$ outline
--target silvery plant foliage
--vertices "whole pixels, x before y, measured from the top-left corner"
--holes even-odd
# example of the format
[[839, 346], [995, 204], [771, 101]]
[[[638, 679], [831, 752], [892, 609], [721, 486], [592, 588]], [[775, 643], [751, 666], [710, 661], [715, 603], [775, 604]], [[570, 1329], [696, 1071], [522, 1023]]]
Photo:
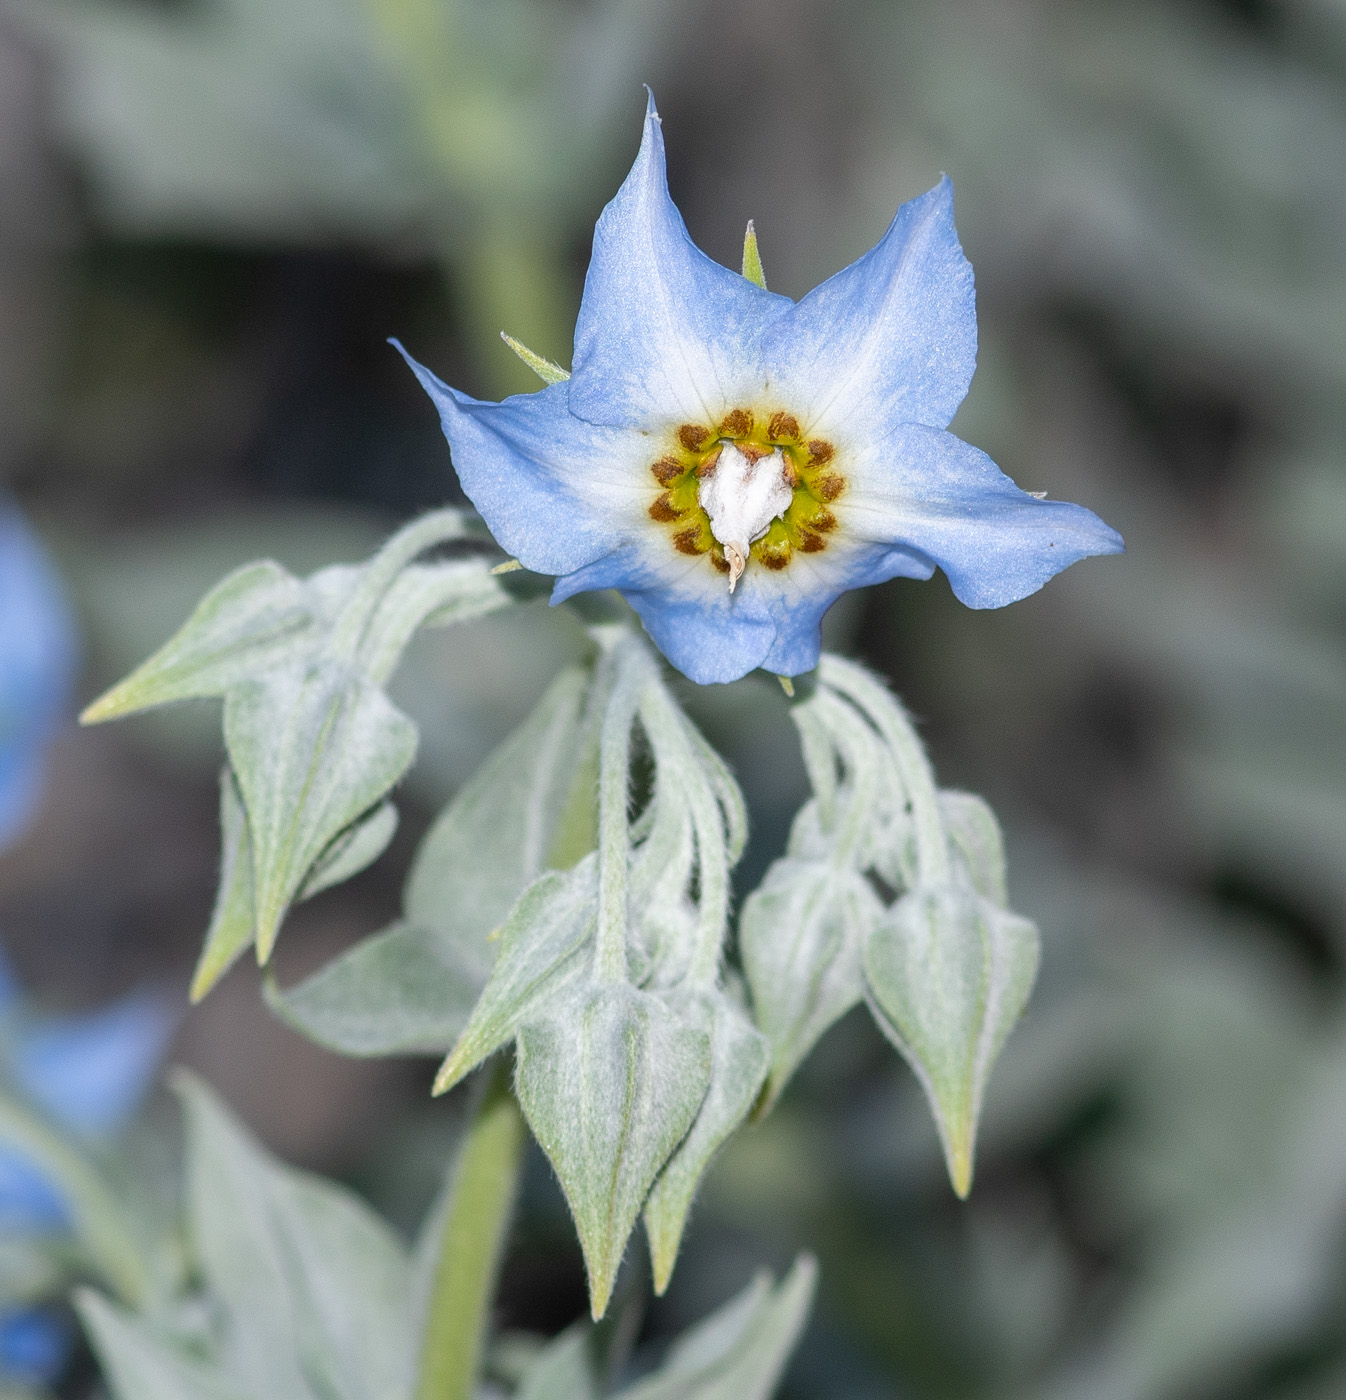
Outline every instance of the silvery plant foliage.
[[[414, 632], [483, 618], [546, 591], [585, 619], [590, 646], [432, 824], [407, 877], [402, 917], [294, 988], [267, 982], [273, 1009], [312, 1038], [346, 1054], [442, 1054], [435, 1090], [445, 1093], [488, 1063], [511, 1066], [513, 1099], [559, 1179], [584, 1253], [594, 1322], [605, 1318], [634, 1229], [643, 1223], [657, 1293], [667, 1287], [698, 1186], [718, 1149], [748, 1117], [765, 1115], [826, 1029], [861, 1001], [925, 1089], [957, 1195], [970, 1191], [977, 1125], [994, 1061], [1027, 1000], [1039, 960], [1036, 928], [1009, 908], [1000, 828], [980, 798], [939, 788], [912, 722], [881, 681], [858, 664], [821, 651], [820, 618], [841, 592], [897, 576], [927, 579], [939, 566], [969, 607], [998, 607], [1029, 594], [1078, 558], [1120, 551], [1121, 539], [1085, 508], [1021, 492], [986, 456], [946, 432], [976, 359], [972, 277], [954, 230], [949, 182], [901, 208], [876, 248], [797, 303], [768, 291], [751, 228], [741, 273], [716, 265], [693, 245], [666, 190], [661, 125], [651, 98], [636, 166], [598, 223], [570, 372], [518, 346], [546, 387], [498, 404], [472, 400], [411, 363], [438, 408], [464, 487], [480, 514], [440, 509], [406, 525], [363, 565], [333, 565], [302, 579], [267, 561], [242, 566], [213, 588], [174, 637], [84, 714], [94, 722], [192, 698], [222, 701], [226, 762], [220, 776], [221, 882], [191, 992], [199, 1000], [245, 952], [267, 967], [291, 906], [363, 869], [383, 853], [397, 824], [394, 790], [415, 759], [419, 731], [385, 690]], [[353, 1198], [269, 1161], [200, 1086], [187, 1084], [189, 1232], [197, 1267], [138, 1310], [88, 1292], [80, 1305], [118, 1397], [427, 1397], [438, 1342], [435, 1292], [453, 1270], [455, 1214], [477, 1149], [467, 1144], [444, 1217], [432, 1221], [418, 1262]], [[735, 777], [680, 707], [667, 663], [695, 683], [729, 683], [760, 666], [782, 678], [812, 789], [781, 856], [735, 912], [730, 891], [750, 820]], [[779, 1285], [761, 1281], [683, 1340], [632, 1396], [767, 1395], [803, 1321], [813, 1276], [807, 1261]], [[584, 1377], [598, 1332], [579, 1331], [554, 1342], [519, 1381], [519, 1396], [600, 1394], [606, 1381]]]

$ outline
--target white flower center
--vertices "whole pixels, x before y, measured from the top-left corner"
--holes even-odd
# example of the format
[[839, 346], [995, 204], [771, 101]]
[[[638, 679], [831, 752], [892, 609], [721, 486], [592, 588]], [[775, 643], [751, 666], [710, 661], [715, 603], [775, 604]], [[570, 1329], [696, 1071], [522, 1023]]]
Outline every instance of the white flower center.
[[732, 593], [745, 568], [751, 544], [766, 534], [773, 520], [783, 515], [794, 497], [782, 451], [745, 451], [726, 441], [712, 470], [701, 478], [698, 487], [698, 501], [708, 516], [712, 535], [722, 546], [730, 569], [729, 589]]

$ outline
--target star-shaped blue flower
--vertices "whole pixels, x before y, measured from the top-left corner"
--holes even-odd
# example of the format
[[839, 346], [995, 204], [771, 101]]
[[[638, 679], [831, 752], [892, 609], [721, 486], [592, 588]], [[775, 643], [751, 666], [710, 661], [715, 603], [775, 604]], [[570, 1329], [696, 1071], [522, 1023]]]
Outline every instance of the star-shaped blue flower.
[[899, 576], [925, 579], [941, 567], [959, 599], [974, 609], [998, 607], [1025, 597], [1079, 558], [1123, 550], [1119, 535], [1081, 506], [1035, 498], [1016, 487], [985, 454], [945, 431], [968, 388], [977, 356], [973, 276], [954, 230], [950, 181], [901, 206], [884, 238], [864, 256], [795, 303], [712, 261], [694, 245], [667, 189], [660, 119], [650, 98], [640, 152], [624, 184], [599, 219], [576, 330], [572, 376], [535, 393], [492, 403], [472, 399], [410, 362], [438, 407], [460, 481], [502, 546], [532, 570], [557, 576], [553, 603], [590, 589], [618, 588], [670, 662], [697, 683], [728, 682], [759, 666], [787, 676], [811, 670], [819, 658], [821, 617], [844, 591]]

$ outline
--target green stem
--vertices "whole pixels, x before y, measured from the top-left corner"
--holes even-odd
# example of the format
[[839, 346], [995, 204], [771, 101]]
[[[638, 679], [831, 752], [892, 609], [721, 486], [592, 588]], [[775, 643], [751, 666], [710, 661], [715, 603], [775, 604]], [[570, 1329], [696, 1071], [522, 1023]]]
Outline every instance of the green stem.
[[416, 1400], [471, 1400], [477, 1382], [496, 1279], [514, 1201], [525, 1133], [523, 1120], [511, 1090], [507, 1060], [498, 1056], [489, 1070], [491, 1078], [472, 1119], [459, 1152], [449, 1204], [444, 1219], [441, 1252], [425, 1328]]

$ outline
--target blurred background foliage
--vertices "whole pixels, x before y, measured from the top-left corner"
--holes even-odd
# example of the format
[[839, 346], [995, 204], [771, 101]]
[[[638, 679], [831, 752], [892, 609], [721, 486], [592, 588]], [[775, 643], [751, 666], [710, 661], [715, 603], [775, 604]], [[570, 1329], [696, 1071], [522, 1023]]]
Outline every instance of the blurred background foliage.
[[[487, 395], [531, 387], [496, 337], [502, 327], [564, 363], [593, 221], [635, 152], [644, 80], [655, 84], [668, 135], [673, 192], [700, 244], [731, 265], [752, 216], [772, 286], [795, 297], [871, 245], [900, 201], [950, 172], [980, 295], [981, 366], [955, 427], [1027, 487], [1088, 504], [1127, 536], [1127, 557], [1085, 563], [1004, 613], [965, 612], [941, 583], [893, 582], [834, 609], [831, 641], [885, 670], [923, 723], [942, 781], [986, 792], [1007, 822], [1015, 905], [1042, 921], [1042, 981], [991, 1085], [977, 1187], [966, 1207], [951, 1198], [916, 1087], [859, 1014], [831, 1032], [772, 1119], [741, 1134], [713, 1172], [671, 1292], [646, 1318], [647, 1338], [667, 1336], [803, 1245], [822, 1256], [821, 1300], [785, 1395], [1024, 1400], [1321, 1400], [1346, 1394], [1346, 710], [1346, 5], [1334, 0], [0, 0], [0, 472], [57, 556], [83, 618], [87, 695], [143, 657], [220, 573], [262, 553], [302, 570], [363, 554], [397, 519], [458, 494], [432, 410], [383, 339], [395, 333], [448, 380]], [[174, 713], [115, 729], [61, 733], [36, 824], [0, 861], [0, 932], [25, 980], [59, 1011], [88, 1007], [149, 978], [186, 980], [214, 890], [216, 739], [204, 718]], [[426, 1065], [344, 1062], [296, 1039], [260, 1008], [255, 971], [242, 967], [183, 1022], [172, 1055], [201, 1069], [277, 1150], [345, 1176], [408, 1224], [424, 1206], [453, 1134], [454, 1106], [428, 1104]], [[427, 739], [393, 853], [372, 873], [300, 910], [282, 956], [282, 980], [297, 977], [387, 917], [415, 833], [579, 644], [573, 621], [533, 607], [419, 643], [399, 684]], [[739, 772], [755, 812], [747, 881], [778, 851], [803, 783], [782, 701], [753, 679], [687, 699]], [[539, 1158], [533, 1164], [500, 1306], [505, 1325], [556, 1331], [584, 1306], [569, 1220]], [[89, 1372], [75, 1364], [64, 1393], [84, 1394]]]

